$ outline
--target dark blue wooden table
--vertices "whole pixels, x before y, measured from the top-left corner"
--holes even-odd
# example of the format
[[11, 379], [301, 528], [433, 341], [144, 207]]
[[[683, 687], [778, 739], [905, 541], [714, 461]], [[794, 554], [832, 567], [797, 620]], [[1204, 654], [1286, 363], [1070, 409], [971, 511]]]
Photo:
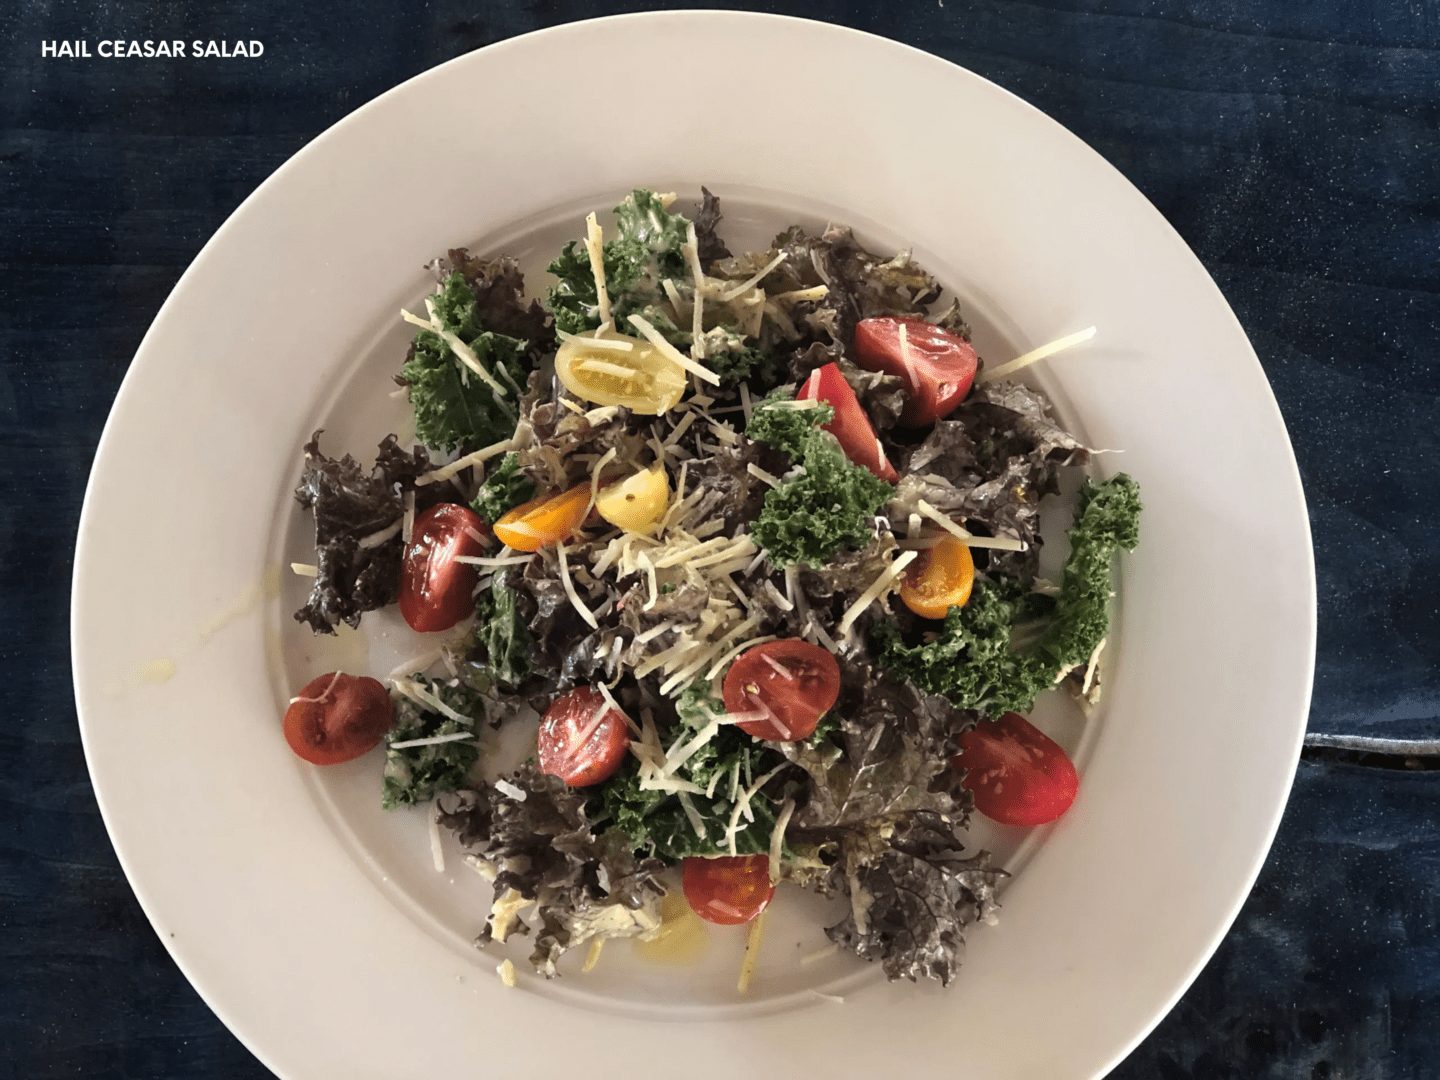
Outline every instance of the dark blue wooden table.
[[[1290, 429], [1310, 505], [1320, 594], [1318, 663], [1309, 744], [1275, 848], [1231, 934], [1178, 1007], [1114, 1074], [1122, 1078], [1401, 1078], [1440, 1074], [1440, 769], [1440, 648], [1440, 290], [1440, 5], [1430, 0], [1273, 0], [810, 1], [754, 6], [841, 23], [914, 44], [973, 69], [1047, 111], [1110, 159], [1175, 225], [1220, 285], [1256, 346]], [[212, 1015], [177, 971], [142, 914], [112, 854], [85, 771], [72, 699], [67, 632], [72, 547], [86, 477], [109, 405], [142, 334], [184, 267], [235, 206], [282, 161], [335, 120], [402, 80], [467, 50], [560, 21], [660, 6], [579, 0], [434, 0], [405, 11], [384, 2], [237, 0], [211, 12], [154, 0], [125, 4], [25, 0], [0, 8], [0, 695], [0, 1076], [124, 1078], [259, 1077], [269, 1075]], [[94, 55], [101, 39], [261, 40], [260, 58], [110, 59]], [[91, 58], [42, 56], [44, 41], [89, 40]]]

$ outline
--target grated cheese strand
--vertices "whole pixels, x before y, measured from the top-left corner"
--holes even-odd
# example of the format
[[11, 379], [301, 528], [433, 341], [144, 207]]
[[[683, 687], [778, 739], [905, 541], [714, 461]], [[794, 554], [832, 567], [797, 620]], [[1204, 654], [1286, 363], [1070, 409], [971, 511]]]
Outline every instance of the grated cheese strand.
[[837, 633], [842, 637], [847, 635], [852, 625], [869, 605], [885, 593], [908, 565], [918, 557], [918, 552], [903, 552], [875, 580], [845, 613], [837, 627]]
[[581, 600], [575, 588], [568, 569], [565, 544], [562, 542], [557, 544], [557, 553], [563, 588], [571, 604], [592, 629], [598, 629], [598, 622], [594, 614]]
[[358, 543], [358, 547], [362, 550], [370, 550], [383, 544], [400, 533], [403, 522], [403, 518], [395, 521], [385, 528], [362, 538]]
[[448, 480], [464, 469], [484, 462], [495, 456], [518, 448], [516, 441], [512, 437], [464, 456], [445, 466], [419, 475], [414, 480], [415, 485], [425, 485]]
[[970, 533], [953, 521], [946, 515], [937, 510], [925, 500], [921, 499], [916, 502], [916, 507], [919, 513], [939, 525], [960, 540], [968, 542], [973, 537]]
[[613, 445], [606, 453], [597, 460], [592, 470], [590, 494], [585, 513], [579, 518], [582, 522], [589, 518], [590, 512], [594, 508], [598, 494], [601, 472], [606, 465], [617, 457], [618, 451]]
[[687, 243], [682, 246], [682, 253], [688, 262], [694, 284], [694, 297], [692, 311], [692, 339], [691, 354], [697, 361], [704, 358], [703, 315], [703, 298], [706, 288], [706, 278], [698, 254], [698, 237], [693, 222], [687, 226]]
[[1040, 360], [1092, 339], [1097, 334], [1097, 327], [1093, 326], [1086, 329], [1067, 335], [1041, 346], [991, 370], [983, 371], [975, 377], [974, 383], [978, 385], [1006, 377], [1023, 368]]
[[769, 906], [761, 910], [752, 922], [747, 935], [746, 949], [737, 985], [737, 991], [741, 993], [746, 992], [753, 978], [758, 959], [760, 943], [762, 938], [765, 919]]
[[722, 302], [730, 302], [758, 285], [760, 281], [783, 262], [787, 257], [786, 253], [782, 251], [756, 274], [739, 285], [719, 294], [718, 299]]
[[563, 342], [580, 341], [588, 349], [597, 349], [628, 353], [634, 350], [635, 346], [633, 341], [622, 338], [616, 339], [599, 337], [589, 334], [578, 335], [568, 333], [562, 330], [556, 329], [557, 338]]
[[292, 572], [300, 576], [305, 576], [315, 578], [319, 576], [319, 567], [314, 565], [296, 562], [292, 562], [290, 565]]
[[445, 873], [445, 861], [439, 828], [438, 809], [438, 803], [432, 803], [430, 814], [428, 816], [428, 827], [433, 867], [439, 873]]
[[793, 798], [786, 798], [772, 833], [769, 849], [769, 876], [772, 883], [778, 882], [780, 876], [784, 834], [795, 808], [795, 802]]
[[402, 749], [420, 746], [437, 745], [452, 742], [471, 740], [477, 738], [473, 732], [459, 732], [446, 735], [435, 736], [386, 744], [389, 749]]
[[633, 314], [628, 317], [628, 321], [639, 330], [644, 337], [664, 356], [688, 372], [713, 385], [719, 385], [721, 381], [718, 375], [689, 357], [681, 353], [646, 320], [639, 315]]
[[587, 216], [586, 223], [587, 231], [584, 243], [590, 261], [597, 292], [598, 312], [602, 328], [613, 323], [603, 261], [603, 232], [597, 221], [596, 214], [592, 212]]
[[[436, 315], [433, 299], [427, 297], [425, 303], [431, 322], [430, 329], [444, 340], [451, 350], [462, 363], [481, 378], [498, 398], [508, 397], [509, 391], [486, 370], [472, 349], [453, 332], [445, 328]], [[514, 415], [513, 411], [507, 407], [507, 411]]]

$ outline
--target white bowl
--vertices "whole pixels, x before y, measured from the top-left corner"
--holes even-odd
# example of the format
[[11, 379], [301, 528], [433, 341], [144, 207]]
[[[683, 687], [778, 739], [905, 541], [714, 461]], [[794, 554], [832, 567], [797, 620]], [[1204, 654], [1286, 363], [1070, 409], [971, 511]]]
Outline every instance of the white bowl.
[[[315, 140], [256, 191], [206, 246], [163, 307], [127, 375], [101, 443], [82, 518], [74, 584], [73, 645], [82, 734], [98, 798], [123, 866], [163, 940], [216, 1013], [282, 1077], [383, 1077], [535, 1067], [560, 1037], [602, 1077], [678, 1061], [690, 1075], [721, 1076], [758, 1061], [781, 1072], [856, 1077], [898, 1067], [940, 1066], [965, 1076], [1090, 1077], [1106, 1071], [1164, 1015], [1217, 945], [1250, 888], [1280, 818], [1306, 721], [1314, 652], [1314, 572], [1300, 481], [1274, 398], [1239, 325], [1196, 258], [1145, 199], [1094, 152], [1025, 103], [960, 68], [891, 42], [823, 24], [743, 13], [674, 12], [569, 25], [503, 43], [451, 62], [380, 97]], [[512, 251], [536, 267], [583, 216], [640, 185], [695, 195], [701, 182], [720, 194], [736, 248], [789, 221], [844, 220], [875, 247], [907, 247], [960, 296], [992, 361], [1093, 323], [1101, 332], [1089, 347], [1034, 373], [1093, 444], [1125, 451], [1116, 464], [1142, 483], [1142, 547], [1122, 560], [1122, 596], [1104, 709], [1085, 725], [1052, 716], [1083, 767], [1082, 796], [1056, 828], [1027, 840], [991, 832], [1016, 869], [998, 927], [978, 927], [953, 987], [891, 985], [848, 957], [803, 966], [793, 957], [819, 938], [819, 906], [797, 897], [771, 934], [753, 994], [732, 993], [739, 937], [717, 938], [708, 963], [686, 969], [608, 958], [595, 973], [505, 990], [492, 971], [500, 955], [472, 950], [487, 890], [462, 867], [435, 874], [420, 815], [380, 815], [376, 755], [321, 773], [293, 758], [278, 730], [283, 701], [302, 675], [338, 666], [375, 671], [409, 645], [396, 620], [382, 612], [334, 644], [299, 633], [289, 618], [296, 587], [280, 569], [306, 542], [291, 497], [304, 440], [323, 423], [326, 452], [366, 454], [404, 415], [381, 390], [408, 337], [394, 316], [424, 292], [423, 263], [450, 246]]]

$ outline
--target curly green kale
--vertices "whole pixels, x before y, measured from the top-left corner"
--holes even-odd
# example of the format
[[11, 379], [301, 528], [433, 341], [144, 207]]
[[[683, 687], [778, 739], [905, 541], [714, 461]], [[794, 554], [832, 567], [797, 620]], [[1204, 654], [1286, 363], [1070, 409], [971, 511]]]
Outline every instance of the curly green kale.
[[496, 394], [495, 389], [463, 363], [440, 334], [423, 328], [416, 334], [410, 354], [401, 369], [401, 379], [408, 385], [410, 400], [415, 410], [417, 437], [428, 447], [450, 453], [462, 446], [485, 446], [512, 435], [518, 418], [517, 401], [533, 366], [528, 342], [489, 331], [480, 322], [476, 294], [457, 271], [447, 278], [443, 292], [433, 297], [436, 319], [472, 350], [481, 365], [506, 391], [505, 395]]
[[[1109, 630], [1110, 559], [1118, 549], [1132, 550], [1138, 542], [1138, 521], [1141, 510], [1138, 485], [1124, 473], [1098, 485], [1085, 481], [1069, 536], [1071, 547], [1059, 594], [1053, 601], [1008, 585], [977, 581], [968, 604], [948, 610], [941, 634], [932, 642], [907, 646], [893, 623], [880, 619], [871, 634], [881, 666], [927, 693], [944, 695], [957, 708], [978, 710], [993, 716], [1005, 711], [1028, 712], [1040, 692], [1053, 686], [1067, 669], [1087, 663]], [[1035, 646], [1023, 654], [1012, 649], [1012, 631], [1038, 613], [1048, 620]]]
[[760, 516], [750, 532], [776, 565], [803, 563], [820, 568], [841, 548], [861, 549], [870, 541], [873, 518], [893, 495], [895, 488], [848, 459], [835, 437], [821, 428], [835, 416], [829, 404], [806, 409], [785, 408], [783, 391], [757, 406], [746, 429], [747, 438], [768, 443], [789, 455], [795, 463], [803, 466], [803, 472], [767, 492]]
[[492, 677], [503, 685], [514, 687], [522, 683], [531, 671], [529, 634], [518, 610], [516, 592], [505, 584], [501, 576], [497, 576], [489, 589], [481, 593], [476, 602], [477, 615], [474, 633], [474, 643]]
[[490, 472], [470, 506], [490, 527], [509, 510], [530, 500], [535, 494], [535, 484], [520, 470], [518, 453], [513, 452], [506, 455], [497, 467]]
[[[423, 708], [408, 697], [401, 699], [396, 709], [396, 721], [389, 735], [382, 790], [382, 808], [387, 810], [426, 802], [440, 795], [466, 787], [468, 774], [479, 758], [479, 750], [473, 741], [479, 721], [484, 715], [482, 699], [475, 690], [463, 684], [452, 686], [420, 676], [414, 681], [454, 711], [472, 719], [467, 725], [436, 710]], [[470, 736], [466, 739], [416, 746], [395, 748], [393, 744], [463, 733]]]
[[[642, 314], [660, 300], [663, 279], [689, 280], [689, 271], [680, 246], [686, 242], [689, 222], [684, 216], [667, 212], [655, 194], [637, 189], [615, 208], [619, 236], [604, 243], [601, 253], [614, 324], [624, 331], [628, 314]], [[560, 280], [546, 295], [558, 329], [573, 334], [595, 329], [600, 325], [598, 297], [589, 257], [583, 245], [571, 240], [547, 269]]]
[[[587, 817], [602, 831], [619, 830], [629, 837], [635, 851], [655, 855], [673, 862], [685, 857], [728, 854], [727, 831], [736, 803], [746, 788], [786, 761], [773, 747], [760, 742], [733, 725], [723, 725], [676, 772], [676, 777], [700, 789], [686, 795], [696, 819], [692, 820], [678, 794], [640, 788], [638, 761], [631, 760], [614, 776], [594, 789], [585, 806]], [[776, 819], [774, 805], [764, 794], [757, 794], [749, 800], [750, 816], [740, 815], [735, 836], [736, 854], [767, 853]], [[676, 704], [681, 725], [676, 733], [690, 740], [716, 716], [724, 713], [724, 704], [709, 696], [707, 687], [699, 682], [681, 694]]]

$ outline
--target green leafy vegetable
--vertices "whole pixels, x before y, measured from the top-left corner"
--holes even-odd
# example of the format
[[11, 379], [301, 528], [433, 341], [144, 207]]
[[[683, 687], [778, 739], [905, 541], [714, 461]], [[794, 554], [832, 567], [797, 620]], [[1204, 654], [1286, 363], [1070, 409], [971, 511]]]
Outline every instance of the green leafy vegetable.
[[527, 341], [487, 331], [480, 320], [476, 295], [458, 271], [447, 278], [443, 292], [432, 298], [437, 321], [471, 348], [480, 364], [507, 392], [503, 396], [462, 362], [440, 334], [422, 329], [415, 336], [410, 355], [401, 368], [401, 378], [409, 387], [410, 400], [415, 411], [417, 435], [426, 446], [449, 453], [463, 446], [485, 446], [511, 436], [518, 418], [517, 403], [532, 366]]
[[[1132, 550], [1138, 542], [1138, 520], [1141, 508], [1137, 483], [1123, 473], [1097, 486], [1087, 480], [1081, 492], [1070, 536], [1071, 548], [1059, 594], [1053, 602], [1021, 592], [1017, 586], [977, 581], [967, 606], [949, 609], [941, 634], [932, 642], [907, 646], [893, 622], [878, 620], [871, 631], [881, 666], [930, 694], [944, 694], [954, 706], [995, 715], [1005, 711], [1028, 712], [1040, 692], [1053, 686], [1065, 670], [1087, 663], [1109, 630], [1110, 559], [1118, 548]], [[1011, 648], [1012, 631], [1042, 606], [1049, 607], [1048, 621], [1036, 645], [1023, 655]]]
[[514, 916], [516, 898], [537, 902], [540, 924], [530, 961], [538, 973], [554, 978], [559, 957], [593, 937], [633, 936], [653, 930], [660, 924], [659, 901], [666, 891], [657, 879], [665, 864], [655, 859], [637, 859], [623, 835], [611, 830], [597, 836], [586, 816], [587, 792], [566, 787], [557, 777], [543, 775], [529, 762], [509, 779], [524, 795], [518, 799], [484, 783], [460, 794], [453, 809], [440, 806], [439, 823], [454, 831], [459, 842], [493, 871], [496, 898], [508, 902], [509, 917], [487, 919], [476, 942], [480, 945], [531, 930]]
[[[637, 189], [615, 208], [619, 236], [604, 243], [602, 253], [607, 291], [616, 328], [628, 333], [626, 316], [656, 305], [663, 296], [662, 280], [689, 281], [689, 271], [680, 249], [687, 237], [689, 221], [684, 216], [667, 212], [655, 194]], [[547, 269], [560, 280], [548, 291], [548, 302], [558, 329], [571, 334], [596, 329], [600, 323], [598, 297], [589, 257], [583, 245], [571, 240]]]
[[778, 405], [786, 397], [782, 390], [755, 409], [746, 430], [747, 437], [766, 442], [788, 454], [795, 463], [803, 466], [803, 474], [787, 480], [766, 493], [760, 516], [750, 532], [776, 565], [802, 563], [820, 567], [841, 548], [861, 549], [871, 540], [873, 517], [894, 493], [895, 488], [849, 460], [833, 435], [820, 428], [834, 417], [834, 409], [827, 405], [801, 410]]
[[535, 483], [520, 470], [519, 454], [513, 452], [506, 455], [498, 466], [487, 477], [470, 507], [489, 525], [493, 526], [498, 519], [511, 509], [528, 501], [535, 496]]
[[481, 594], [476, 603], [477, 615], [475, 631], [476, 650], [497, 682], [514, 687], [522, 683], [530, 672], [530, 637], [518, 610], [516, 592], [505, 584], [502, 576], [497, 575], [490, 588]]
[[[746, 788], [786, 761], [774, 747], [753, 738], [734, 725], [725, 724], [676, 770], [675, 777], [702, 790], [686, 793], [704, 835], [698, 831], [678, 794], [640, 788], [638, 761], [630, 760], [615, 776], [593, 790], [585, 809], [592, 822], [625, 833], [635, 849], [673, 861], [686, 857], [729, 853], [727, 830], [735, 806]], [[708, 684], [696, 681], [675, 702], [679, 722], [664, 740], [692, 739], [726, 710], [722, 702], [710, 696]], [[759, 792], [749, 801], [750, 815], [741, 814], [735, 836], [737, 854], [767, 853], [776, 818], [772, 801]], [[783, 787], [783, 779], [776, 778], [775, 787]]]
[[[436, 711], [423, 708], [407, 697], [402, 697], [396, 709], [396, 722], [389, 735], [382, 791], [382, 807], [387, 810], [426, 802], [441, 794], [453, 792], [466, 786], [468, 774], [479, 758], [479, 750], [474, 741], [475, 732], [484, 709], [480, 694], [466, 685], [451, 686], [421, 677], [414, 680], [453, 710], [472, 719], [467, 725]], [[467, 732], [470, 738], [396, 749], [392, 744]]]

